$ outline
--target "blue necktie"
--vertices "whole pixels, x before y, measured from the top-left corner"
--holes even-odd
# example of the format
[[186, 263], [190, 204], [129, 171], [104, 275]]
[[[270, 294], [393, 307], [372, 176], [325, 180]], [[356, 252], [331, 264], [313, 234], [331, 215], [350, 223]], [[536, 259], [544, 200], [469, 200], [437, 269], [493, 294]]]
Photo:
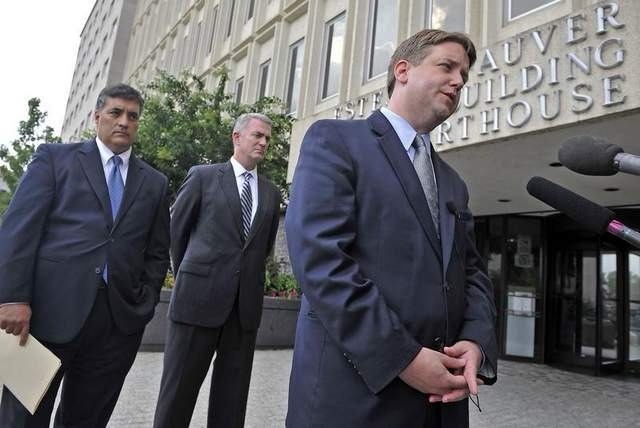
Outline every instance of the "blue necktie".
[[253, 176], [248, 172], [243, 173], [244, 179], [241, 195], [241, 209], [242, 219], [243, 235], [244, 241], [248, 237], [251, 225], [252, 201], [252, 197], [250, 184], [250, 180]]
[[107, 182], [111, 205], [113, 219], [115, 220], [122, 198], [124, 190], [124, 184], [120, 170], [120, 166], [122, 163], [122, 159], [117, 155], [115, 155], [111, 158], [112, 162], [112, 168]]
[[[112, 213], [112, 218], [115, 220], [118, 210], [120, 206], [124, 190], [124, 184], [120, 170], [120, 166], [122, 163], [122, 159], [117, 155], [115, 155], [111, 158], [112, 162], [112, 167], [107, 181]], [[102, 273], [102, 277], [107, 284], [108, 282], [108, 269], [106, 261]]]

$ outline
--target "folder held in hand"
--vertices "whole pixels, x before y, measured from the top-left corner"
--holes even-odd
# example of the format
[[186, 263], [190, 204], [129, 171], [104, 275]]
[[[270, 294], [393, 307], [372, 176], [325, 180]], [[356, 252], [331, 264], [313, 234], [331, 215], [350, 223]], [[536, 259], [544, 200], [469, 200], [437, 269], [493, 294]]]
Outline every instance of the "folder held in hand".
[[30, 334], [25, 346], [19, 346], [20, 337], [0, 331], [0, 383], [4, 384], [23, 405], [28, 409], [30, 413], [34, 414], [40, 402], [47, 391], [53, 379], [61, 365], [61, 360]]

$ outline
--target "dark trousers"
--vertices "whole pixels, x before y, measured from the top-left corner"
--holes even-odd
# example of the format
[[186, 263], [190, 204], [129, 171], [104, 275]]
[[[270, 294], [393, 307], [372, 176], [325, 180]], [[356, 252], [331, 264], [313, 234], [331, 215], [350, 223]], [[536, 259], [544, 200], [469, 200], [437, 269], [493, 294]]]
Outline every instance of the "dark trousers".
[[78, 335], [69, 343], [62, 344], [42, 343], [62, 360], [62, 365], [33, 417], [7, 389], [3, 389], [0, 411], [0, 427], [23, 428], [29, 427], [48, 428], [55, 400], [61, 381], [62, 387], [61, 399], [55, 417], [54, 427], [105, 427], [117, 402], [125, 377], [133, 363], [142, 337], [142, 333], [131, 335], [122, 334], [113, 323], [106, 290], [102, 287], [98, 292], [94, 305], [84, 325]]
[[207, 426], [225, 428], [242, 427], [244, 422], [257, 330], [244, 331], [240, 324], [236, 303], [228, 318], [222, 326], [215, 328], [208, 328], [178, 323], [170, 321], [165, 348], [164, 365], [159, 396], [155, 414], [154, 428], [188, 428], [199, 391], [209, 368], [214, 352], [216, 353], [210, 389]]

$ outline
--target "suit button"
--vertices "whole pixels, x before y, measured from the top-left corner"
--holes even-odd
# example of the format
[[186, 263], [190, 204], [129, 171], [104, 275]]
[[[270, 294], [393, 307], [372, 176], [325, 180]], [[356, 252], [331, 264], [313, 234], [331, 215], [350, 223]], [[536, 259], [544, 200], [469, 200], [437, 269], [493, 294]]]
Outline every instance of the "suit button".
[[240, 270], [236, 270], [235, 273], [235, 275], [239, 275], [240, 274]]
[[95, 273], [99, 275], [100, 273], [101, 275], [101, 269], [100, 267], [96, 267], [95, 269]]
[[444, 288], [447, 292], [451, 290], [451, 287], [449, 283], [447, 282], [444, 283]]
[[115, 242], [115, 239], [114, 238], [110, 238], [110, 242], [113, 242], [111, 243]]

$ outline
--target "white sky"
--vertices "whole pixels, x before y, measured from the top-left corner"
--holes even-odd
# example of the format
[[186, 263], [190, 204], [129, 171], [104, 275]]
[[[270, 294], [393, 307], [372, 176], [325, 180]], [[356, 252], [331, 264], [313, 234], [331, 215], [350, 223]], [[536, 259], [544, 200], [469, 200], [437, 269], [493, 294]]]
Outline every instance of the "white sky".
[[56, 135], [60, 134], [82, 29], [93, 7], [95, 0], [1, 0], [0, 5], [0, 82], [2, 86], [0, 108], [0, 144], [7, 144], [17, 138], [19, 121], [27, 118], [27, 101], [34, 96], [41, 99], [40, 109], [49, 113], [45, 123], [53, 127]]

